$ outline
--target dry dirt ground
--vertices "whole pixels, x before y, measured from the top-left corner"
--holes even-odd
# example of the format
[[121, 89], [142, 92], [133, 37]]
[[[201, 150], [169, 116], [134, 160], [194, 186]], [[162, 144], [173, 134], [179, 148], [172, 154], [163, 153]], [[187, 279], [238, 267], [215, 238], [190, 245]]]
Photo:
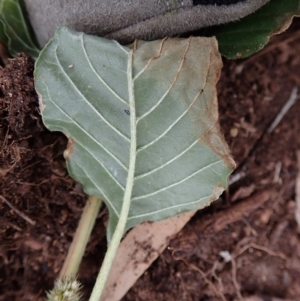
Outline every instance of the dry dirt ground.
[[[299, 227], [295, 219], [296, 203], [295, 185], [299, 169], [297, 154], [300, 150], [300, 97], [270, 134], [268, 129], [290, 96], [293, 89], [300, 88], [300, 23], [298, 18], [286, 33], [276, 36], [264, 50], [245, 60], [237, 61], [224, 61], [224, 66], [218, 86], [220, 119], [222, 128], [238, 166], [228, 190], [213, 205], [198, 213], [171, 242], [169, 246], [125, 296], [124, 301], [145, 301], [162, 300], [166, 301], [269, 300], [300, 300], [300, 242]], [[21, 54], [0, 70], [0, 300], [44, 300], [44, 291], [51, 288], [64, 260], [86, 198], [81, 189], [67, 174], [62, 154], [67, 142], [62, 134], [49, 132], [43, 127], [38, 111], [38, 106], [32, 78], [33, 60]], [[107, 213], [104, 207], [100, 213], [78, 277], [85, 286], [85, 295], [89, 294], [106, 248], [105, 231]]]

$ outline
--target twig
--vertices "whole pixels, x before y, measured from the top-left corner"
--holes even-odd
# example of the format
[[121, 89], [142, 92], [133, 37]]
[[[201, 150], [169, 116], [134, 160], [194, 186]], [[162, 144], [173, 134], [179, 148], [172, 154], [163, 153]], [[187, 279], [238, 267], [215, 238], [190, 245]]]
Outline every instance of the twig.
[[[248, 169], [248, 165], [250, 161], [249, 159], [254, 157], [258, 148], [266, 134], [268, 134], [271, 127], [273, 127], [273, 124], [275, 121], [270, 126], [263, 130], [263, 131], [258, 138], [248, 153], [247, 157], [240, 163], [236, 169], [236, 173], [238, 173], [238, 171], [244, 171]], [[296, 89], [298, 88], [293, 88]], [[293, 89], [292, 92], [293, 94]], [[277, 119], [276, 117], [275, 120]], [[279, 113], [280, 115], [280, 112]], [[279, 121], [280, 123], [280, 120]]]
[[16, 225], [14, 224], [2, 217], [0, 217], [0, 223], [6, 224], [6, 225], [11, 227], [18, 231], [22, 231], [22, 229]]
[[252, 235], [256, 237], [258, 236], [257, 232], [248, 221], [246, 218], [242, 217], [242, 219], [241, 219], [250, 230]]
[[187, 265], [189, 266], [196, 271], [200, 273], [203, 278], [204, 281], [212, 288], [215, 293], [215, 294], [220, 296], [222, 300], [226, 301], [226, 299], [223, 293], [219, 291], [213, 283], [213, 282], [209, 280], [203, 271], [199, 268], [192, 264]]
[[259, 207], [267, 201], [269, 200], [272, 195], [271, 191], [266, 190], [255, 193], [232, 207], [219, 212], [214, 215], [214, 221], [208, 220], [203, 222], [203, 228], [207, 228], [208, 226], [216, 232], [222, 231], [226, 226], [242, 219], [245, 215], [249, 214]]
[[247, 297], [242, 300], [245, 301], [266, 301], [264, 300], [273, 301], [295, 301], [295, 299], [291, 300], [293, 299], [283, 299], [270, 296], [249, 296], [251, 297]]
[[275, 167], [275, 170], [273, 179], [273, 183], [275, 184], [280, 183], [282, 182], [280, 176], [281, 171], [282, 167], [282, 162], [278, 162]]
[[236, 290], [236, 292], [237, 296], [240, 301], [243, 301], [243, 298], [241, 292], [240, 286], [238, 282], [237, 281], [237, 276], [236, 278], [237, 273], [237, 269], [236, 264], [234, 257], [229, 251], [222, 251], [218, 253], [223, 259], [225, 263], [230, 262], [231, 262], [231, 264], [232, 270], [231, 268], [232, 276], [232, 282]]
[[185, 259], [181, 258], [177, 258], [173, 256], [174, 260], [183, 261], [186, 265], [186, 266], [191, 268], [192, 269], [196, 271], [201, 275], [203, 279], [212, 289], [216, 295], [220, 296], [223, 301], [227, 301], [223, 293], [219, 291], [216, 287], [213, 282], [208, 279], [206, 274], [199, 268], [193, 264], [188, 263]]
[[4, 202], [17, 214], [26, 221], [30, 224], [34, 226], [36, 223], [36, 222], [20, 211], [15, 207], [7, 200], [2, 196], [0, 194], [0, 199]]
[[216, 273], [217, 268], [219, 263], [218, 259], [217, 261], [215, 261], [211, 270], [210, 271], [211, 275], [217, 280], [222, 292], [224, 291], [223, 282], [222, 284], [222, 279], [219, 277], [218, 276]]
[[291, 92], [290, 96], [288, 100], [282, 108], [278, 114], [275, 119], [270, 126], [267, 131], [270, 134], [277, 126], [289, 110], [295, 103], [297, 99], [298, 95], [297, 96], [298, 91], [298, 87], [294, 87]]
[[31, 186], [35, 186], [37, 187], [41, 185], [50, 181], [50, 179], [46, 179], [44, 180], [39, 183], [35, 183], [23, 182], [18, 182], [20, 181], [15, 182], [15, 183], [23, 185]]
[[284, 260], [287, 260], [287, 258], [284, 254], [276, 252], [273, 251], [266, 247], [258, 245], [255, 243], [250, 243], [245, 246], [239, 251], [235, 257], [239, 256], [240, 255], [245, 252], [245, 251], [251, 247], [255, 249], [257, 249], [263, 251], [267, 253], [271, 256], [278, 257]]
[[295, 195], [296, 206], [295, 213], [295, 218], [298, 225], [299, 230], [300, 232], [300, 151], [298, 150], [296, 154], [297, 155], [297, 159], [298, 173], [296, 180], [295, 189], [296, 190]]
[[243, 298], [240, 290], [240, 286], [238, 282], [237, 283], [236, 273], [237, 269], [236, 267], [236, 263], [234, 258], [232, 255], [231, 259], [232, 271], [232, 281], [236, 290], [237, 295], [239, 300], [242, 301], [243, 301]]

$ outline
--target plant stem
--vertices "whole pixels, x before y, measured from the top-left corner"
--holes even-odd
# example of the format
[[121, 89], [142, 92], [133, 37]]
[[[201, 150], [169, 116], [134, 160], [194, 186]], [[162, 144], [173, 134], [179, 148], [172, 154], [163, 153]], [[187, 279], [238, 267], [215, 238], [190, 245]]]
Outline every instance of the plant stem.
[[131, 202], [132, 189], [134, 180], [136, 157], [136, 122], [137, 124], [136, 117], [134, 92], [132, 73], [133, 50], [131, 50], [129, 54], [129, 58], [127, 70], [128, 88], [129, 95], [130, 115], [131, 132], [130, 155], [128, 173], [126, 186], [124, 194], [123, 203], [118, 222], [110, 243], [99, 273], [91, 295], [89, 301], [99, 301], [105, 286], [106, 281], [107, 279], [116, 254], [121, 240], [125, 230]]
[[79, 266], [81, 262], [83, 256], [93, 228], [100, 208], [102, 203], [101, 200], [94, 196], [90, 196], [87, 201], [84, 209], [81, 216], [75, 235], [71, 244], [66, 258], [62, 269], [59, 276], [59, 279], [63, 279], [65, 277], [75, 278], [77, 274]]

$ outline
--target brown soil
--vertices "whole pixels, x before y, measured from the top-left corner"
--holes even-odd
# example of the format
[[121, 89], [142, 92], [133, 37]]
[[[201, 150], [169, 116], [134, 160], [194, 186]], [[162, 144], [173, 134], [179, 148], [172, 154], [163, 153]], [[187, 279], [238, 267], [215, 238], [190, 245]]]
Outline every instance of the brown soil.
[[[300, 301], [300, 238], [295, 219], [295, 183], [298, 171], [296, 153], [300, 148], [300, 100], [293, 106], [271, 134], [266, 131], [289, 97], [292, 89], [300, 86], [300, 20], [296, 20], [287, 32], [274, 38], [267, 48], [252, 57], [242, 61], [226, 61], [218, 87], [221, 125], [238, 166], [236, 173], [242, 177], [230, 186], [227, 192], [210, 207], [198, 213], [122, 300], [130, 301], [177, 300], [197, 301], [212, 300], [273, 300], [277, 298]], [[0, 300], [44, 300], [44, 291], [50, 289], [61, 267], [76, 227], [86, 197], [82, 192], [80, 186], [67, 176], [62, 154], [68, 140], [61, 134], [48, 132], [43, 126], [38, 111], [38, 103], [32, 80], [33, 61], [24, 55], [20, 55], [0, 71], [0, 277]], [[80, 270], [79, 278], [85, 286], [85, 295], [89, 294], [106, 248], [105, 235], [106, 212], [104, 208], [99, 217]], [[28, 217], [28, 222], [7, 204], [12, 205]], [[229, 256], [230, 262], [223, 258]]]

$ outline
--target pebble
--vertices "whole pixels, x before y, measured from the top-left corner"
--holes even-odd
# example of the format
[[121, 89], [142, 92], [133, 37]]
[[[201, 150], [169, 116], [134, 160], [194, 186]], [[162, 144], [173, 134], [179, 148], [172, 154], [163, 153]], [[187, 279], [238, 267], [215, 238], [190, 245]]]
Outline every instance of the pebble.
[[237, 137], [238, 133], [238, 129], [234, 127], [230, 129], [230, 136], [234, 138], [235, 137]]

